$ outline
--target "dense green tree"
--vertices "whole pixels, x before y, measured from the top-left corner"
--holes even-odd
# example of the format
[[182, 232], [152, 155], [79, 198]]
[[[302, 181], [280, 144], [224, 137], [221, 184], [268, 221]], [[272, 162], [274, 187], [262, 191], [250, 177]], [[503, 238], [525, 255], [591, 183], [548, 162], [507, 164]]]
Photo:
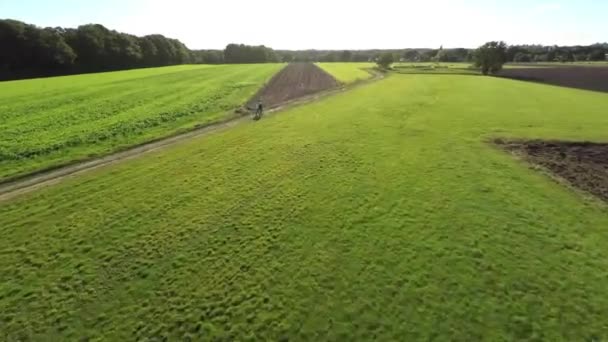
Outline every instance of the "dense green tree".
[[513, 59], [514, 62], [523, 63], [532, 61], [531, 55], [528, 54], [523, 52], [517, 52]]
[[556, 61], [565, 62], [590, 60], [591, 54], [595, 52], [594, 57], [602, 60], [608, 52], [608, 44], [596, 44], [589, 46], [552, 46], [530, 45], [510, 46], [507, 50], [507, 61], [516, 61], [515, 56], [519, 53], [530, 55], [530, 60], [538, 62], [551, 62]]
[[371, 57], [366, 54], [367, 53], [361, 52], [353, 52], [352, 61], [353, 62], [367, 62], [369, 61]]
[[289, 52], [285, 52], [280, 54], [280, 61], [286, 63], [293, 62], [295, 57], [294, 58], [294, 54]]
[[421, 53], [420, 57], [420, 61], [423, 62], [427, 62], [432, 61], [435, 56], [437, 55], [438, 51], [433, 49], [431, 50], [427, 50]]
[[589, 54], [588, 59], [590, 61], [602, 61], [606, 60], [606, 50], [599, 49], [595, 49], [597, 50], [594, 50]]
[[585, 53], [578, 53], [574, 54], [574, 60], [577, 61], [586, 61], [588, 57], [589, 56]]
[[65, 41], [61, 34], [61, 30], [50, 28], [41, 29], [15, 20], [0, 20], [0, 68], [13, 71], [32, 70], [40, 71], [50, 68], [62, 69], [70, 67], [73, 63], [76, 56], [73, 50]]
[[192, 63], [199, 64], [219, 64], [223, 63], [223, 51], [217, 50], [197, 50], [191, 52]]
[[70, 30], [66, 38], [68, 43], [73, 49], [77, 56], [76, 62], [81, 68], [94, 70], [106, 68], [105, 67], [107, 63], [106, 42], [106, 36], [110, 33], [104, 26], [96, 24], [82, 25], [75, 30]]
[[190, 53], [189, 49], [182, 43], [176, 39], [168, 39], [166, 38], [173, 47], [173, 59], [168, 62], [171, 64], [185, 64], [191, 62]]
[[21, 62], [21, 56], [24, 52], [25, 48], [25, 38], [24, 34], [25, 28], [25, 24], [14, 20], [0, 20], [0, 68], [7, 69], [18, 67]]
[[55, 68], [66, 68], [71, 66], [75, 60], [76, 56], [73, 50], [65, 41], [58, 31], [52, 28], [38, 29], [29, 26], [26, 30], [26, 36], [28, 40], [29, 50], [31, 51], [30, 55], [29, 65], [35, 65], [38, 69]]
[[352, 60], [353, 55], [351, 51], [345, 50], [340, 54], [339, 60], [342, 62], [351, 62]]
[[467, 53], [467, 54], [464, 61], [467, 62], [474, 62], [475, 58], [475, 51], [473, 50], [469, 50]]
[[252, 46], [241, 44], [228, 44], [224, 51], [224, 61], [227, 63], [260, 63], [275, 62], [279, 61], [277, 54], [271, 49], [262, 45], [263, 46]]
[[158, 54], [158, 49], [155, 44], [154, 39], [149, 36], [144, 36], [146, 37], [139, 38], [139, 43], [142, 53], [142, 62], [144, 66], [154, 66], [156, 62], [159, 59]]
[[505, 43], [501, 41], [499, 42], [493, 41], [484, 44], [476, 50], [475, 55], [475, 66], [481, 68], [482, 74], [486, 75], [490, 73], [494, 74], [501, 70], [503, 66], [507, 60], [507, 47]]
[[563, 49], [565, 50], [558, 50], [556, 53], [556, 57], [554, 58], [560, 62], [573, 62], [574, 60], [574, 55], [572, 52], [572, 51], [567, 50]]
[[41, 28], [13, 20], [0, 20], [0, 69], [7, 71], [1, 75], [2, 79], [54, 75], [79, 72], [115, 70], [138, 67], [180, 64], [191, 62], [191, 52], [186, 46], [177, 40], [167, 38], [160, 35], [147, 36], [142, 38], [108, 29], [101, 25], [95, 24], [83, 25], [75, 29], [51, 28]]
[[339, 57], [338, 53], [334, 51], [331, 51], [329, 52], [320, 58], [320, 61], [323, 62], [337, 62], [339, 61]]
[[469, 49], [461, 48], [457, 48], [453, 49], [444, 49], [444, 54], [442, 62], [462, 62], [466, 61], [468, 55], [470, 50]]
[[402, 54], [402, 58], [406, 61], [411, 62], [415, 62], [419, 61], [420, 57], [420, 53], [416, 50], [412, 49], [408, 49]]
[[538, 55], [534, 55], [533, 61], [536, 62], [548, 62], [549, 60], [549, 55], [547, 54], [536, 54]]
[[394, 58], [393, 53], [387, 52], [380, 55], [376, 62], [378, 66], [384, 69], [388, 69], [394, 62]]

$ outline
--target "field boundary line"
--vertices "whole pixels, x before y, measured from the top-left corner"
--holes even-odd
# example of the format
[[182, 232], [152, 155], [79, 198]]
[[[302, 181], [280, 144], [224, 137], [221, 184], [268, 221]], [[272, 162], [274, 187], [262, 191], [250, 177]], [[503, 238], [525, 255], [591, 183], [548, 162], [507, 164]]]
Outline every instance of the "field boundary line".
[[[221, 120], [202, 125], [195, 126], [191, 129], [133, 146], [123, 150], [94, 158], [76, 161], [33, 172], [0, 182], [0, 202], [7, 201], [20, 195], [34, 191], [38, 189], [56, 184], [69, 177], [73, 177], [89, 171], [138, 157], [146, 153], [159, 150], [193, 138], [203, 136], [222, 131], [246, 122], [252, 122], [249, 114], [233, 114]], [[372, 77], [335, 88], [294, 99], [270, 108], [267, 112], [268, 115], [275, 115], [285, 110], [314, 102], [327, 97], [348, 91], [382, 79], [386, 76], [381, 72], [370, 69], [365, 69]]]

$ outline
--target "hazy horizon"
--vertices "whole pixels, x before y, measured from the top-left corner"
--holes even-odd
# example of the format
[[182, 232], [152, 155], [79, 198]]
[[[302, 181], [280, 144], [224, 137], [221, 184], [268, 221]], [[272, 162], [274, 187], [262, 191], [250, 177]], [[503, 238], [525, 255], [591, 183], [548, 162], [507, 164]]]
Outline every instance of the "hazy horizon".
[[159, 0], [138, 0], [121, 2], [117, 0], [95, 1], [60, 0], [52, 3], [30, 0], [17, 2], [0, 0], [0, 17], [18, 20], [43, 27], [74, 27], [90, 23], [101, 24], [110, 29], [136, 35], [160, 34], [180, 40], [191, 49], [223, 49], [228, 43], [238, 43], [268, 46], [278, 50], [351, 50], [425, 48], [436, 48], [442, 45], [446, 48], [473, 48], [491, 40], [503, 40], [510, 44], [585, 45], [606, 42], [608, 35], [608, 29], [602, 22], [603, 13], [608, 13], [608, 3], [598, 3], [588, 0], [580, 1], [575, 4], [564, 1], [511, 1], [508, 5], [497, 1], [465, 0], [457, 1], [439, 0], [429, 4], [410, 1], [381, 0], [374, 3], [353, 1], [347, 3], [312, 0], [305, 4], [295, 3], [289, 8], [284, 1], [272, 0], [253, 3], [242, 0], [235, 0], [229, 3], [203, 4], [193, 0], [175, 0], [168, 4]]

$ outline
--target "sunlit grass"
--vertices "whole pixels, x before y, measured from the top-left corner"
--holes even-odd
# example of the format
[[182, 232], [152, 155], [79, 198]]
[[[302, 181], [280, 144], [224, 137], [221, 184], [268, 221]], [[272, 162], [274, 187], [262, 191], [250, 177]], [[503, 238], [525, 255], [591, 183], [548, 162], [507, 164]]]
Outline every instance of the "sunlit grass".
[[259, 64], [261, 65], [183, 66], [158, 68], [0, 83], [0, 179], [108, 152], [187, 129], [195, 125], [220, 120], [250, 97], [282, 66], [278, 64]]
[[329, 73], [342, 83], [347, 84], [362, 80], [369, 79], [372, 75], [365, 69], [371, 69], [376, 67], [375, 63], [318, 63], [316, 64]]
[[574, 341], [606, 339], [608, 246], [608, 212], [605, 206], [558, 183], [487, 143], [495, 137], [608, 141], [608, 95], [488, 77], [420, 75], [389, 75], [386, 79], [252, 123], [103, 169], [0, 205], [0, 329], [7, 340], [189, 340], [459, 340], [521, 340]]

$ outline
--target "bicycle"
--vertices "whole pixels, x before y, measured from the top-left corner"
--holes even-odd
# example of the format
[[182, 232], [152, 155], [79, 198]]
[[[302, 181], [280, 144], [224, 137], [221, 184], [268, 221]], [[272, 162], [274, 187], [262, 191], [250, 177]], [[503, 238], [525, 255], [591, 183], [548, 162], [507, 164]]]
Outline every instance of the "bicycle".
[[256, 121], [260, 120], [262, 118], [263, 114], [263, 109], [259, 107], [257, 108], [256, 108], [253, 116], [253, 120]]

